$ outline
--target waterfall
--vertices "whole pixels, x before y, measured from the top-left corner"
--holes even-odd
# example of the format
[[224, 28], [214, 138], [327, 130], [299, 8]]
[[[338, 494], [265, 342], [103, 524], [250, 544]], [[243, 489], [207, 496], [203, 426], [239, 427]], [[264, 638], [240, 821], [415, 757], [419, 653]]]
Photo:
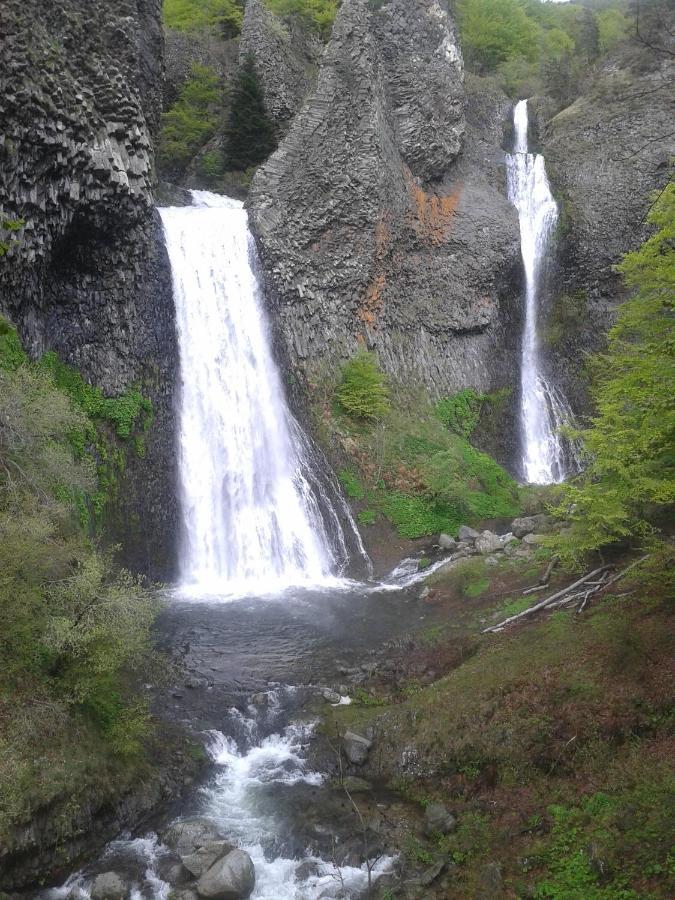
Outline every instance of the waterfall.
[[179, 417], [179, 467], [183, 529], [180, 553], [180, 576], [186, 591], [199, 594], [243, 594], [276, 592], [290, 586], [327, 584], [346, 562], [346, 542], [339, 518], [328, 496], [318, 497], [321, 485], [311, 470], [307, 439], [286, 405], [278, 371], [272, 356], [259, 284], [255, 274], [256, 253], [243, 203], [207, 192], [193, 191], [193, 206], [160, 210], [172, 272], [181, 373]]
[[538, 314], [543, 270], [552, 233], [558, 220], [558, 209], [549, 187], [543, 156], [528, 152], [528, 115], [527, 100], [517, 102], [514, 111], [514, 153], [507, 155], [508, 197], [519, 213], [521, 248], [526, 284], [525, 324], [522, 345], [521, 376], [521, 420], [523, 440], [522, 468], [528, 482], [542, 484], [562, 481], [571, 463], [576, 466], [575, 448], [567, 446], [559, 429], [572, 421], [572, 413], [566, 400], [557, 389], [547, 383], [541, 364], [538, 335]]

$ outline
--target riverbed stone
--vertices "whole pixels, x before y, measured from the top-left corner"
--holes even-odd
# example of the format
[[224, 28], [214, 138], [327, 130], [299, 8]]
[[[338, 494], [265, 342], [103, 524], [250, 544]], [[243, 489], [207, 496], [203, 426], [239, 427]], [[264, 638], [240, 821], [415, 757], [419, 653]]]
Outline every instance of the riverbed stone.
[[465, 542], [472, 545], [480, 535], [477, 531], [465, 525], [459, 527], [458, 536], [459, 542]]
[[456, 539], [446, 534], [442, 533], [439, 537], [438, 543], [441, 549], [451, 551], [457, 550], [457, 543]]
[[107, 872], [97, 875], [92, 884], [90, 891], [91, 900], [125, 900], [128, 892], [128, 886], [124, 879], [117, 872]]
[[501, 551], [503, 548], [502, 540], [498, 535], [488, 530], [484, 530], [475, 540], [475, 547], [481, 554], [486, 555]]
[[457, 826], [457, 821], [454, 815], [452, 815], [444, 805], [439, 803], [430, 803], [425, 810], [424, 830], [426, 835], [431, 836], [438, 834], [448, 834], [455, 831]]
[[234, 850], [233, 845], [225, 841], [213, 841], [207, 843], [190, 854], [182, 858], [183, 865], [195, 878], [199, 878], [206, 872], [219, 860]]
[[164, 881], [173, 886], [178, 886], [185, 885], [193, 879], [193, 875], [183, 864], [179, 856], [171, 854], [160, 858], [157, 864], [157, 875]]
[[255, 887], [255, 868], [250, 856], [243, 850], [237, 849], [232, 851], [213, 865], [200, 879], [197, 886], [198, 895], [209, 900], [242, 900], [249, 897]]
[[545, 536], [541, 534], [535, 534], [531, 533], [525, 535], [522, 540], [522, 544], [525, 545], [533, 546], [541, 544], [544, 540]]
[[371, 741], [364, 737], [348, 730], [343, 737], [343, 745], [348, 761], [354, 765], [363, 765], [366, 761], [372, 745]]
[[206, 817], [194, 817], [187, 819], [181, 820], [172, 824], [163, 836], [164, 842], [182, 858], [194, 853], [197, 849], [216, 841], [222, 840], [222, 835], [214, 822]]
[[334, 704], [340, 703], [341, 697], [337, 692], [328, 688], [322, 689], [322, 696], [325, 701], [329, 703]]
[[511, 530], [514, 536], [521, 539], [531, 533], [541, 533], [548, 529], [549, 523], [549, 517], [544, 514], [537, 514], [532, 516], [522, 517], [514, 519], [511, 525]]

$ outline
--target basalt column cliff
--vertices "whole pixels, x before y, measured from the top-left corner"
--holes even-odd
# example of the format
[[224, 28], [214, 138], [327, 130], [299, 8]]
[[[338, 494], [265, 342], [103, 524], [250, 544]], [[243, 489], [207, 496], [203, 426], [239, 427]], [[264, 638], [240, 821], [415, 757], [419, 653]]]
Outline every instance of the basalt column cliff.
[[160, 0], [123, 0], [115, 4], [66, 0], [5, 0], [0, 19], [0, 38], [4, 58], [0, 73], [0, 175], [1, 219], [24, 222], [0, 267], [0, 310], [18, 324], [21, 335], [34, 356], [53, 349], [107, 395], [117, 395], [134, 384], [152, 401], [154, 419], [146, 439], [145, 459], [129, 452], [111, 508], [111, 535], [124, 543], [130, 565], [162, 576], [170, 573], [175, 525], [173, 396], [176, 362], [170, 276], [152, 195], [152, 143], [159, 126], [163, 44]]

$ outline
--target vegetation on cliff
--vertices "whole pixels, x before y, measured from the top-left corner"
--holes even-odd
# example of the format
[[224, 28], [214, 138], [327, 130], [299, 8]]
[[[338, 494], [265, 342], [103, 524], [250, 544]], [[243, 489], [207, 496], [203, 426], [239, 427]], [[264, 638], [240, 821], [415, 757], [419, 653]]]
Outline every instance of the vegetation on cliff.
[[236, 36], [240, 31], [243, 18], [243, 4], [232, 0], [164, 0], [163, 10], [165, 23], [167, 27], [182, 31], [217, 31], [225, 38]]
[[482, 408], [493, 412], [500, 400], [465, 391], [434, 404], [426, 394], [411, 392], [398, 385], [388, 385], [374, 355], [361, 350], [345, 365], [340, 383], [333, 388], [327, 384], [317, 391], [318, 433], [330, 457], [334, 457], [338, 446], [343, 463], [340, 476], [347, 494], [359, 503], [358, 517], [362, 525], [372, 525], [382, 518], [388, 520], [403, 537], [416, 538], [441, 532], [455, 534], [461, 524], [517, 515], [520, 509], [519, 493], [515, 482], [491, 457], [472, 446], [468, 440], [480, 417]]
[[92, 504], [106, 500], [99, 475], [107, 471], [100, 454], [107, 441], [129, 437], [149, 408], [135, 390], [117, 400], [106, 398], [50, 353], [37, 363], [29, 362], [12, 327], [0, 319], [0, 649], [3, 661], [0, 684], [0, 838], [6, 838], [12, 826], [27, 821], [38, 806], [81, 798], [85, 786], [108, 780], [113, 770], [125, 768], [125, 783], [144, 759], [144, 742], [151, 729], [147, 709], [136, 693], [140, 673], [153, 663], [149, 630], [156, 612], [156, 601], [140, 580], [115, 567], [111, 552], [99, 549], [90, 534]]
[[291, 15], [298, 15], [316, 27], [324, 36], [329, 34], [341, 0], [264, 0], [266, 6], [278, 15], [284, 16]]
[[618, 269], [635, 293], [619, 310], [617, 321], [609, 333], [607, 351], [596, 359], [593, 366], [595, 379], [592, 391], [596, 412], [588, 427], [578, 433], [586, 448], [587, 466], [581, 478], [565, 486], [557, 513], [571, 522], [571, 528], [556, 543], [557, 552], [574, 564], [587, 554], [615, 543], [631, 541], [645, 545], [656, 538], [675, 500], [675, 414], [672, 395], [675, 385], [675, 186], [670, 182], [655, 200], [648, 218], [657, 230], [639, 249], [626, 255]]
[[547, 93], [562, 105], [570, 103], [579, 92], [582, 79], [599, 58], [627, 36], [632, 23], [623, 0], [612, 0], [596, 11], [583, 3], [543, 3], [538, 0], [459, 0], [456, 10], [464, 54], [469, 69], [480, 74], [498, 72], [507, 90], [515, 96], [530, 96], [537, 93]]
[[266, 112], [262, 86], [256, 70], [254, 54], [248, 53], [241, 64], [231, 92], [230, 111], [225, 131], [225, 155], [227, 168], [244, 171], [262, 162], [272, 153], [276, 146], [276, 140], [274, 127]]

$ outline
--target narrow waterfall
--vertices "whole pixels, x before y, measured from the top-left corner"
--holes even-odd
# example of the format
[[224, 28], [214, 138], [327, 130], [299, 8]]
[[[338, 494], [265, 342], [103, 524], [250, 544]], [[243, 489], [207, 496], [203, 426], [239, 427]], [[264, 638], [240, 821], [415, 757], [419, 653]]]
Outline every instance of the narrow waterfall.
[[558, 219], [558, 209], [550, 190], [543, 155], [528, 153], [528, 114], [527, 99], [516, 104], [514, 111], [514, 152], [507, 155], [508, 197], [518, 210], [521, 236], [521, 248], [526, 284], [525, 324], [522, 345], [521, 376], [521, 418], [523, 453], [522, 466], [527, 482], [543, 484], [562, 481], [573, 457], [573, 448], [567, 447], [559, 428], [573, 419], [567, 400], [546, 379], [542, 370], [539, 348], [538, 325], [542, 275], [552, 234]]
[[179, 420], [179, 462], [183, 528], [180, 556], [181, 582], [189, 592], [212, 595], [278, 592], [289, 586], [324, 584], [346, 561], [346, 545], [339, 518], [328, 497], [322, 497], [326, 519], [317, 499], [317, 482], [307, 458], [307, 440], [288, 409], [269, 343], [265, 315], [255, 271], [255, 247], [242, 203], [207, 192], [194, 191], [193, 206], [160, 210], [172, 269], [181, 372]]

